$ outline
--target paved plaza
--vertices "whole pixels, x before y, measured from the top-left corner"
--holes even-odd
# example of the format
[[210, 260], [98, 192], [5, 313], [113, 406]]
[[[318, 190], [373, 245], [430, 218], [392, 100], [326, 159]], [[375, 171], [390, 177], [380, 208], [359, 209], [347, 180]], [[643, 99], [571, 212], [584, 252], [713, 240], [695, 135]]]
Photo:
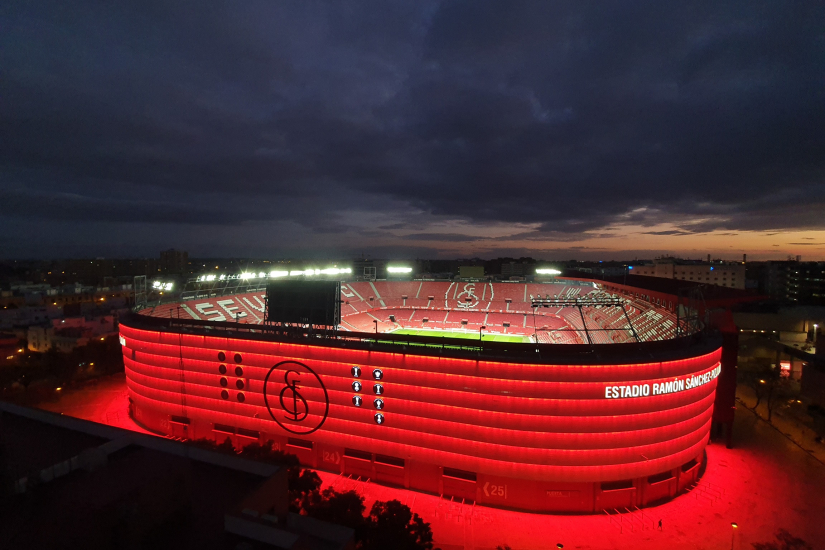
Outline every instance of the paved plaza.
[[[444, 550], [491, 550], [506, 543], [514, 550], [543, 550], [561, 543], [567, 549], [662, 549], [675, 550], [724, 549], [751, 550], [751, 543], [771, 540], [777, 528], [785, 528], [818, 549], [825, 549], [825, 466], [787, 436], [739, 404], [736, 413], [733, 449], [717, 443], [707, 447], [709, 465], [697, 489], [663, 505], [612, 518], [605, 515], [541, 515], [502, 510], [442, 499], [437, 496], [378, 485], [320, 471], [325, 484], [340, 490], [355, 490], [365, 497], [368, 509], [373, 500], [399, 499], [432, 524], [437, 545]], [[78, 389], [67, 389], [57, 401], [43, 404], [46, 409], [111, 425], [142, 431], [128, 416], [124, 376], [118, 375]], [[664, 529], [659, 531], [657, 525], [661, 518]], [[740, 526], [734, 533], [731, 522]]]

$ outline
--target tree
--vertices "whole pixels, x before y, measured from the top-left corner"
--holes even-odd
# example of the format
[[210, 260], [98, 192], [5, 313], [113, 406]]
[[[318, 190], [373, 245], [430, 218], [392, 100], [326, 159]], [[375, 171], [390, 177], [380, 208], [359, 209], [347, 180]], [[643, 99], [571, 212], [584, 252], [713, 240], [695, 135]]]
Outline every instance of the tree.
[[787, 376], [783, 376], [777, 371], [767, 383], [769, 384], [768, 394], [766, 400], [766, 404], [768, 411], [767, 421], [771, 423], [772, 415], [779, 404], [786, 403], [790, 393], [790, 378]]
[[287, 468], [290, 503], [290, 510], [297, 513], [302, 509], [304, 500], [313, 491], [317, 492], [321, 485], [321, 480], [316, 472], [301, 468], [299, 460], [296, 456], [273, 448], [275, 443], [270, 440], [263, 444], [255, 443], [245, 446], [240, 454], [244, 458], [281, 465]]
[[222, 452], [229, 454], [230, 453], [235, 454], [235, 450], [234, 446], [230, 437], [226, 437], [224, 441], [220, 444], [216, 446], [216, 450]]
[[354, 491], [337, 492], [331, 486], [322, 491], [312, 490], [301, 501], [300, 510], [302, 514], [318, 519], [346, 526], [355, 530], [355, 540], [360, 550], [384, 550], [388, 548], [400, 550], [429, 550], [433, 549], [432, 532], [429, 524], [425, 522], [405, 505], [396, 500], [385, 502], [379, 501], [375, 502], [368, 517], [364, 517], [364, 498]]
[[231, 440], [228, 436], [220, 445], [210, 439], [199, 439], [188, 442], [198, 447], [219, 452], [236, 454], [249, 459], [286, 466], [289, 486], [290, 511], [355, 529], [355, 539], [361, 550], [382, 550], [389, 548], [400, 550], [433, 550], [431, 526], [397, 500], [375, 502], [368, 517], [364, 517], [364, 498], [354, 491], [338, 492], [331, 487], [320, 491], [321, 480], [316, 472], [301, 468], [298, 458], [294, 455], [275, 449], [272, 441], [250, 444], [237, 454]]
[[756, 369], [743, 372], [745, 383], [753, 389], [757, 401], [752, 409], [756, 411], [762, 401], [768, 394], [768, 380], [773, 378], [773, 369], [768, 365], [761, 365]]
[[302, 508], [305, 514], [311, 517], [349, 527], [355, 530], [357, 540], [363, 539], [366, 523], [364, 516], [364, 498], [354, 491], [337, 492], [331, 486], [320, 492], [316, 490], [309, 493], [303, 503]]
[[369, 533], [362, 546], [363, 550], [380, 550], [388, 548], [393, 548], [399, 550], [429, 550], [433, 548], [432, 533], [429, 523], [424, 522], [418, 514], [412, 513], [409, 507], [396, 500], [376, 501], [372, 508], [368, 519]]
[[753, 543], [754, 550], [812, 550], [812, 547], [802, 539], [792, 536], [789, 531], [780, 528], [775, 535], [776, 541], [761, 543]]
[[767, 411], [767, 421], [772, 422], [772, 416], [776, 409], [784, 400], [788, 398], [790, 391], [790, 381], [789, 377], [783, 375], [779, 368], [764, 365], [756, 370], [750, 371], [746, 374], [745, 381], [754, 391], [756, 398], [756, 402], [753, 409], [756, 413], [760, 404], [764, 401]]
[[290, 504], [290, 511], [298, 513], [304, 508], [304, 502], [310, 495], [317, 494], [322, 483], [321, 479], [316, 472], [308, 469], [301, 470], [299, 475], [294, 475], [292, 468], [288, 472], [288, 481]]
[[319, 489], [322, 481], [316, 472], [301, 468], [298, 458], [294, 455], [273, 448], [274, 444], [271, 440], [263, 444], [255, 443], [246, 446], [238, 454], [229, 436], [221, 444], [217, 444], [214, 440], [205, 438], [187, 441], [188, 443], [200, 448], [241, 456], [248, 459], [283, 466], [287, 468], [287, 474], [291, 511], [300, 512], [302, 500], [310, 493]]

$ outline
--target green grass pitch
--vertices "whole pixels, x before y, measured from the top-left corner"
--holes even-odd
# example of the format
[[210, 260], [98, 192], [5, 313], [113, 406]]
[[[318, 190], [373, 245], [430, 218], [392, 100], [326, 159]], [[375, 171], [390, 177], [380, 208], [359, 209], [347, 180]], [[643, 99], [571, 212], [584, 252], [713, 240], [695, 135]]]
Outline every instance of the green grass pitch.
[[[471, 340], [478, 340], [479, 336], [478, 332], [467, 332], [418, 329], [402, 329], [391, 332], [395, 335], [412, 335], [434, 337], [440, 337], [461, 338]], [[513, 335], [491, 334], [483, 333], [482, 337], [484, 341], [519, 343], [530, 341], [529, 339], [519, 335]]]

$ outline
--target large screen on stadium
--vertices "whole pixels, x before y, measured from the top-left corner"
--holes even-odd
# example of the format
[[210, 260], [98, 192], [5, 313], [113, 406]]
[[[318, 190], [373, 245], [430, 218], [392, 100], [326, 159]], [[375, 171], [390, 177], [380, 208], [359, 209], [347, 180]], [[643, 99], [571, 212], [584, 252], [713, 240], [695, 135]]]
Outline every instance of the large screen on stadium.
[[334, 281], [318, 281], [284, 280], [270, 283], [267, 287], [267, 321], [273, 323], [282, 323], [336, 327], [341, 323], [340, 308], [340, 282]]

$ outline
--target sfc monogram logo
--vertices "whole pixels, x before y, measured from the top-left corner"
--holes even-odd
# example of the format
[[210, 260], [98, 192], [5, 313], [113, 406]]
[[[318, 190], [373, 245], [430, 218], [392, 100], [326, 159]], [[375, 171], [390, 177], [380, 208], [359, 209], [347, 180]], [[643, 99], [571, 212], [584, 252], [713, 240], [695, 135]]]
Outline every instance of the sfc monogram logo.
[[319, 376], [308, 366], [295, 361], [288, 360], [279, 363], [272, 367], [266, 377], [264, 384], [264, 399], [270, 415], [280, 426], [289, 432], [300, 435], [309, 434], [319, 429], [326, 419], [329, 411], [329, 397], [326, 389]]

